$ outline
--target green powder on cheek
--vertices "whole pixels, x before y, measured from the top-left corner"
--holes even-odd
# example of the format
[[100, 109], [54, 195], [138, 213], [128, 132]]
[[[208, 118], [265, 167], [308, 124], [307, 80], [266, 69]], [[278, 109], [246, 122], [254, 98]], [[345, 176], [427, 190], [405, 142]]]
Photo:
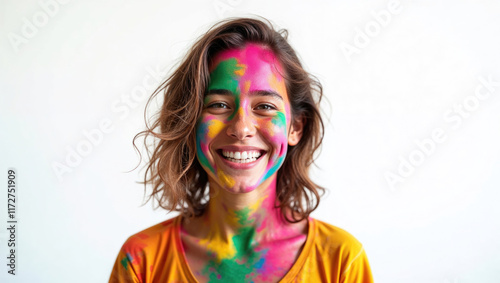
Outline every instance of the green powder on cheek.
[[281, 128], [285, 128], [286, 130], [286, 118], [284, 113], [282, 112], [277, 112], [277, 115], [272, 118], [272, 123], [277, 126]]
[[205, 133], [206, 134], [208, 130], [208, 126], [207, 123], [202, 123], [200, 120], [198, 123], [196, 135], [196, 140], [197, 156], [202, 166], [208, 167], [210, 171], [214, 172], [214, 169], [210, 164], [201, 146], [202, 141], [205, 137]]

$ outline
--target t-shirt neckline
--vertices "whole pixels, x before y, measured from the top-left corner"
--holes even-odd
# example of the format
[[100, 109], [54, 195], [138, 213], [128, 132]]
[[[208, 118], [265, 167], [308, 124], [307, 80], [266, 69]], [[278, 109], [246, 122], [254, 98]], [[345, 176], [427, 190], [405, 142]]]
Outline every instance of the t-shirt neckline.
[[[279, 282], [286, 282], [294, 279], [303, 266], [305, 262], [307, 257], [310, 253], [310, 252], [316, 233], [315, 229], [316, 225], [314, 218], [308, 217], [308, 231], [306, 241], [302, 250], [299, 256], [288, 272], [285, 275]], [[174, 220], [174, 226], [175, 232], [174, 234], [176, 245], [178, 245], [181, 252], [178, 256], [181, 263], [182, 268], [187, 276], [189, 277], [190, 282], [198, 282], [192, 271], [188, 264], [184, 248], [182, 244], [181, 236], [180, 232], [182, 220], [182, 215], [178, 215]]]

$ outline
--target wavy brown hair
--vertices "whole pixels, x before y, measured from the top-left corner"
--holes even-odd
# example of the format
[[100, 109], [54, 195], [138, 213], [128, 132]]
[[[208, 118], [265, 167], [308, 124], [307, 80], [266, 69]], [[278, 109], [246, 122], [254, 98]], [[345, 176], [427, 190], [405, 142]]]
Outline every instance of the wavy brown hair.
[[[146, 112], [157, 94], [163, 93], [163, 104], [151, 125], [146, 121], [147, 129], [134, 136], [134, 146], [137, 138], [143, 137], [149, 158], [144, 179], [145, 191], [148, 184], [152, 184], [152, 191], [148, 196], [146, 202], [154, 198], [159, 206], [169, 211], [179, 211], [189, 217], [201, 215], [209, 201], [208, 176], [196, 158], [196, 124], [202, 112], [204, 95], [210, 80], [209, 68], [212, 59], [219, 52], [226, 49], [243, 47], [247, 42], [258, 43], [268, 47], [277, 57], [283, 67], [287, 92], [289, 96], [292, 119], [302, 119], [304, 124], [302, 136], [298, 144], [294, 146], [289, 146], [287, 155], [277, 175], [277, 205], [288, 222], [295, 222], [305, 219], [318, 205], [324, 189], [313, 182], [309, 177], [309, 169], [314, 160], [314, 154], [321, 144], [323, 138], [324, 126], [318, 107], [323, 95], [322, 87], [317, 79], [304, 70], [295, 52], [287, 41], [288, 33], [285, 29], [276, 31], [269, 21], [249, 18], [238, 18], [223, 21], [216, 24], [197, 40], [180, 64], [152, 95], [146, 107]], [[152, 144], [147, 143], [148, 137], [155, 138]], [[286, 212], [289, 208], [292, 213], [290, 218]]]

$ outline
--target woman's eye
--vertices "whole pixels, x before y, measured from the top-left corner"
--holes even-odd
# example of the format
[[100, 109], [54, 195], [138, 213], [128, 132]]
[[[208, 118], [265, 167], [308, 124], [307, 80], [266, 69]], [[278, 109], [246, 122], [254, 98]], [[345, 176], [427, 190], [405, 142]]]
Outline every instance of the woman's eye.
[[266, 104], [260, 104], [262, 105], [258, 105], [256, 108], [256, 110], [276, 110], [276, 107], [272, 106], [274, 105]]
[[207, 106], [207, 108], [213, 108], [224, 109], [229, 108], [228, 105], [227, 105], [224, 103], [217, 102], [219, 103], [213, 103]]

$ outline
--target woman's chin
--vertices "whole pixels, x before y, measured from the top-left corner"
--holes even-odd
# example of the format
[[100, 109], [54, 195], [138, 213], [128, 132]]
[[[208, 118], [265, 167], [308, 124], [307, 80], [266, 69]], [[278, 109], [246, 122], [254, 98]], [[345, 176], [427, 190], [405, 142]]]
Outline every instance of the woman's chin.
[[256, 184], [252, 185], [243, 183], [241, 184], [236, 183], [233, 187], [225, 187], [224, 189], [229, 192], [232, 193], [237, 194], [244, 193], [248, 193], [254, 191], [257, 187], [257, 185]]
[[218, 188], [220, 190], [230, 193], [235, 194], [239, 194], [248, 193], [254, 191], [261, 186], [268, 185], [266, 181], [261, 182], [261, 178], [249, 177], [245, 177], [241, 176], [229, 178], [222, 174], [219, 174], [218, 178], [209, 178], [210, 185], [214, 185], [214, 189]]

